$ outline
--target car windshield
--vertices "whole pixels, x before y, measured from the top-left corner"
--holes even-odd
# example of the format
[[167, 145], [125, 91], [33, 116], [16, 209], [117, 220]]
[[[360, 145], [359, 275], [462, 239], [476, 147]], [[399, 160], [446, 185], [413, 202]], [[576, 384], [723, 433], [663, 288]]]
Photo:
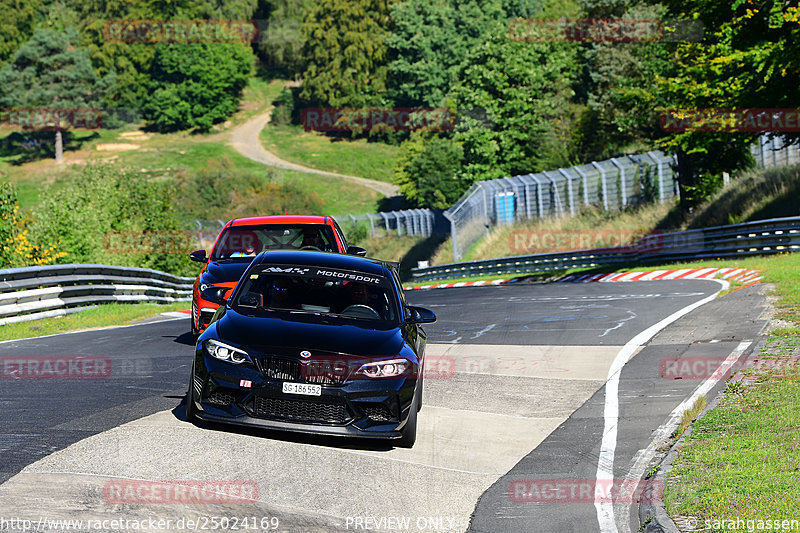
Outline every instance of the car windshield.
[[272, 249], [302, 249], [338, 252], [331, 226], [320, 224], [292, 224], [290, 225], [272, 225], [228, 227], [219, 238], [212, 255], [211, 260], [220, 260], [232, 258], [254, 257], [262, 251]]
[[248, 314], [279, 311], [369, 321], [395, 322], [398, 316], [396, 299], [392, 290], [391, 281], [385, 277], [361, 272], [320, 267], [276, 265], [261, 265], [250, 271], [237, 293], [234, 304], [241, 312]]

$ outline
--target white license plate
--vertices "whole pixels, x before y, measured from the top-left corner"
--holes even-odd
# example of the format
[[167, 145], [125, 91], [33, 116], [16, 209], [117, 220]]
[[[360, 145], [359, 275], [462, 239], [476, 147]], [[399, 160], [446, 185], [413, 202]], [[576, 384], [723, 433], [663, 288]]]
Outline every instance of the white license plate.
[[282, 393], [295, 394], [314, 396], [321, 396], [321, 386], [319, 385], [284, 382], [282, 386]]

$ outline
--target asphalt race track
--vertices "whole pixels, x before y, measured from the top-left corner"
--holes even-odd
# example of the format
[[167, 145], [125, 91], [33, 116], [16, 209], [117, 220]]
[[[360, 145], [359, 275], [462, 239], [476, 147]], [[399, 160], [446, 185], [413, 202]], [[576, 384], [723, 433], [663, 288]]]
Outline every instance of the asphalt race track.
[[[417, 443], [411, 451], [380, 443], [190, 424], [182, 419], [193, 347], [186, 319], [166, 319], [141, 325], [0, 343], [3, 372], [0, 382], [0, 483], [0, 531], [3, 519], [54, 520], [151, 520], [148, 530], [409, 531], [539, 532], [637, 531], [636, 505], [597, 502], [597, 498], [559, 498], [557, 502], [536, 500], [534, 488], [546, 483], [577, 484], [594, 481], [601, 472], [613, 479], [639, 478], [650, 466], [652, 442], [671, 414], [706, 378], [682, 379], [664, 372], [665, 361], [698, 358], [717, 360], [746, 355], [756, 347], [764, 324], [762, 286], [756, 285], [713, 299], [721, 284], [707, 279], [618, 283], [505, 285], [409, 292], [408, 302], [435, 310], [439, 322], [428, 326], [428, 364]], [[221, 498], [201, 504], [120, 502], [109, 487], [160, 480], [173, 487], [185, 481], [255, 488], [255, 502]], [[20, 357], [85, 355], [95, 363], [89, 379], [19, 379], [6, 365]], [[130, 526], [106, 523], [102, 531], [130, 531]], [[718, 380], [707, 394], [712, 397], [723, 384]], [[689, 313], [688, 306], [709, 300]]]

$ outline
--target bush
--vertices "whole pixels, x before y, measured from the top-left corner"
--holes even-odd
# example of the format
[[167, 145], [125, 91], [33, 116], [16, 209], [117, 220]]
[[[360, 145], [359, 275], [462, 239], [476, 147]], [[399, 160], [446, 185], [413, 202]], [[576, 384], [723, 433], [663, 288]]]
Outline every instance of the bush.
[[183, 174], [178, 177], [178, 203], [184, 209], [183, 216], [186, 222], [193, 220], [223, 219], [228, 220], [233, 218], [291, 213], [320, 213], [324, 206], [324, 202], [318, 194], [304, 190], [290, 183], [276, 182], [273, 174], [268, 171], [256, 174], [239, 171], [228, 158], [224, 157], [220, 160], [211, 160], [206, 168], [193, 175]]
[[410, 204], [416, 207], [446, 208], [454, 203], [469, 186], [457, 177], [463, 158], [463, 148], [449, 138], [433, 137], [427, 140], [420, 136], [413, 136], [403, 144], [402, 149], [394, 175], [395, 181], [399, 186], [402, 194]]
[[62, 263], [93, 263], [150, 268], [180, 274], [190, 274], [196, 271], [188, 259], [189, 249], [159, 249], [158, 245], [149, 249], [141, 248], [137, 242], [115, 242], [112, 247], [109, 239], [115, 235], [132, 238], [141, 232], [163, 236], [180, 230], [173, 206], [175, 195], [174, 185], [164, 182], [150, 181], [133, 171], [106, 165], [89, 165], [79, 175], [57, 182], [43, 192], [41, 203], [35, 211], [31, 232], [37, 242], [59, 243], [59, 251], [64, 254], [58, 260]]
[[295, 96], [292, 88], [284, 87], [274, 103], [275, 107], [271, 115], [271, 124], [276, 125], [286, 125], [292, 122], [293, 113], [295, 105]]
[[15, 190], [9, 183], [0, 183], [0, 268], [9, 268], [48, 264], [53, 262], [65, 254], [56, 252], [57, 244], [52, 244], [45, 246], [34, 244], [29, 240], [27, 228], [29, 221], [22, 216], [19, 207]]
[[162, 132], [193, 128], [206, 132], [215, 124], [223, 121], [237, 110], [238, 103], [251, 71], [253, 59], [252, 49], [242, 44], [206, 43], [158, 44], [151, 70], [151, 97], [143, 109], [145, 118], [152, 127]]

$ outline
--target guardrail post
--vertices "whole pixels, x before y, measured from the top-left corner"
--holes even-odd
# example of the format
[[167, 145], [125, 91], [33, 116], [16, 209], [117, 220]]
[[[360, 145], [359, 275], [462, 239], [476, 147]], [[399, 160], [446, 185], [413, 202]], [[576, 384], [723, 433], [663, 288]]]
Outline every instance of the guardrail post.
[[482, 190], [483, 194], [482, 196], [483, 200], [484, 224], [487, 236], [490, 232], [489, 227], [490, 229], [488, 210], [488, 192], [484, 187], [483, 181], [477, 182], [478, 187]]
[[626, 186], [625, 179], [625, 170], [623, 166], [618, 162], [616, 158], [611, 158], [610, 160], [619, 170], [620, 180], [621, 202], [620, 210], [626, 206], [627, 204]]
[[396, 212], [395, 212], [393, 213], [392, 213], [394, 217], [396, 225], [396, 232], [398, 236], [402, 235], [401, 226], [401, 217], [400, 213]]
[[606, 173], [602, 166], [592, 160], [591, 164], [599, 170], [601, 176], [602, 192], [604, 209], [608, 212], [608, 203], [607, 186]]
[[589, 204], [588, 181], [588, 177], [586, 173], [582, 171], [578, 166], [572, 168], [578, 173], [582, 180], [583, 186], [583, 200], [584, 206], [588, 206]]
[[375, 230], [374, 226], [373, 215], [371, 214], [367, 214], [368, 219], [370, 224], [370, 235], [373, 236], [375, 235]]
[[664, 204], [664, 195], [663, 172], [663, 166], [664, 162], [658, 158], [657, 163], [658, 180], [659, 188], [659, 202]]
[[451, 237], [453, 252], [453, 260], [454, 262], [458, 261], [460, 257], [459, 253], [457, 235], [457, 229], [456, 225], [455, 220], [449, 212], [445, 211], [443, 214], [446, 219], [450, 222], [451, 230]]
[[570, 216], [575, 216], [574, 203], [572, 181], [571, 177], [564, 168], [560, 168], [559, 171], [562, 175], [564, 175], [567, 183], [568, 193], [568, 202], [569, 206]]
[[529, 185], [529, 181], [532, 175], [530, 174], [525, 176], [521, 176], [522, 181], [524, 185], [525, 195], [525, 204], [526, 218], [531, 220], [531, 202], [532, 204], [530, 193]]

